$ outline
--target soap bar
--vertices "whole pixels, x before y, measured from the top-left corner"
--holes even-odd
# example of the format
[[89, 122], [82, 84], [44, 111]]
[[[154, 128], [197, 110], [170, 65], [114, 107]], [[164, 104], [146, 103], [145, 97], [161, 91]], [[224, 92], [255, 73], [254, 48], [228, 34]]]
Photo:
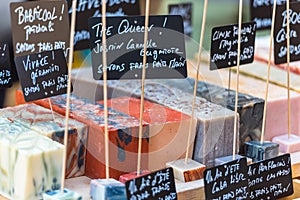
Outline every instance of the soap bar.
[[64, 189], [64, 191], [62, 194], [61, 190], [56, 190], [48, 191], [43, 194], [43, 200], [82, 200], [82, 197], [78, 194], [75, 192], [71, 191], [67, 189]]
[[[237, 154], [234, 156], [230, 155], [228, 156], [217, 158], [215, 160], [216, 166], [226, 164], [224, 163], [232, 162], [230, 161], [241, 159], [245, 157]], [[252, 163], [252, 159], [247, 157], [246, 159], [247, 161], [247, 165], [253, 164]]]
[[125, 185], [122, 183], [113, 179], [95, 179], [91, 181], [91, 190], [90, 195], [92, 200], [108, 200], [106, 199], [113, 200], [125, 200], [127, 199], [126, 194]]
[[188, 159], [187, 163], [186, 164], [185, 159], [179, 159], [181, 160], [177, 160], [170, 162], [166, 163], [166, 167], [172, 167], [174, 172], [174, 177], [179, 180], [183, 182], [187, 182], [201, 179], [203, 178], [203, 174], [206, 168], [206, 166], [191, 159]]
[[[10, 119], [38, 132], [39, 133], [52, 139], [63, 144], [64, 140], [65, 122], [65, 118], [57, 113], [53, 113], [49, 110], [37, 105], [31, 104], [24, 104], [14, 107], [10, 107], [0, 110], [0, 116], [5, 117], [9, 117]], [[83, 175], [85, 172], [85, 159], [86, 155], [87, 135], [88, 127], [84, 124], [70, 118], [68, 126], [69, 132], [68, 138], [67, 157], [66, 178], [74, 177]]]
[[[238, 96], [238, 106], [237, 111], [240, 117], [240, 125], [239, 129], [240, 133], [239, 144], [239, 154], [245, 155], [244, 148], [245, 150], [244, 143], [252, 140], [259, 140], [261, 132], [262, 126], [263, 115], [264, 105], [264, 100], [247, 94], [239, 93]], [[198, 81], [197, 88], [197, 96], [204, 98], [210, 102], [220, 105], [229, 109], [233, 111], [235, 110], [235, 90], [229, 90], [226, 88], [211, 84], [200, 81]], [[172, 80], [164, 81], [162, 82], [170, 87], [175, 87], [193, 94], [193, 90], [195, 82], [195, 79], [192, 78], [188, 78], [184, 80]]]
[[2, 195], [11, 199], [26, 200], [30, 200], [41, 199], [44, 192], [48, 190], [59, 188], [61, 184], [62, 168], [62, 161], [64, 149], [64, 146], [54, 141], [31, 130], [16, 122], [13, 123], [6, 119], [1, 119], [0, 124], [0, 191]]
[[262, 143], [259, 141], [251, 141], [245, 143], [246, 152], [246, 156], [252, 159], [254, 161], [252, 162], [257, 162], [275, 157], [279, 155], [279, 146], [277, 143], [265, 141]]
[[[150, 102], [146, 100], [144, 102], [144, 108], [143, 121], [149, 124], [149, 154], [148, 152], [149, 160], [149, 165], [148, 170], [153, 171], [158, 170], [164, 168], [166, 163], [177, 159], [184, 158], [186, 153], [187, 136], [187, 132], [189, 128], [191, 117], [187, 115], [158, 104]], [[136, 118], [140, 118], [140, 106], [141, 102], [140, 99], [127, 97], [121, 97], [119, 98], [115, 98], [108, 100], [108, 105], [113, 108], [123, 113], [127, 114]], [[192, 155], [193, 149], [193, 142], [190, 142], [189, 157], [193, 156]], [[192, 129], [192, 133], [195, 134], [196, 124], [195, 120]], [[99, 101], [99, 103], [103, 104], [103, 101]]]
[[286, 135], [277, 136], [272, 139], [272, 142], [279, 144], [279, 151], [282, 153], [291, 153], [300, 151], [300, 137], [293, 134], [292, 133], [289, 137], [288, 134], [284, 134]]
[[139, 177], [142, 176], [146, 175], [150, 173], [151, 172], [147, 170], [143, 170], [138, 174], [137, 172], [133, 172], [126, 174], [121, 175], [119, 179], [120, 182], [125, 184], [125, 182]]
[[[120, 175], [131, 172], [136, 170], [137, 164], [138, 141], [139, 121], [138, 119], [115, 110], [109, 108], [108, 111], [109, 116], [108, 120], [110, 167], [110, 177], [118, 179]], [[104, 136], [104, 105], [93, 103], [85, 99], [80, 98], [74, 95], [71, 95], [70, 100], [70, 117], [89, 126], [89, 134], [87, 144], [86, 167], [85, 175], [91, 178], [105, 178], [105, 159]], [[141, 169], [147, 169], [148, 165], [148, 142], [149, 128], [147, 123], [143, 121], [142, 157], [142, 162]], [[66, 95], [59, 95], [51, 98], [52, 108], [60, 113], [65, 113], [66, 109]], [[43, 101], [42, 106], [49, 108], [50, 106], [48, 101]]]

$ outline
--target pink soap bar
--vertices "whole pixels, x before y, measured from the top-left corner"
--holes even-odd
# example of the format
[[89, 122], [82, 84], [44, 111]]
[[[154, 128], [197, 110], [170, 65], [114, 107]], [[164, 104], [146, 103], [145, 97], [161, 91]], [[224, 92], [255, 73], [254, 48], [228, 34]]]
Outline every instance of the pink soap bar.
[[146, 170], [142, 170], [138, 176], [137, 172], [132, 172], [128, 174], [124, 174], [120, 176], [119, 180], [121, 183], [125, 183], [127, 181], [137, 178], [141, 176], [143, 176], [150, 173], [150, 171]]
[[289, 138], [288, 134], [283, 135], [277, 136], [272, 139], [272, 142], [279, 144], [279, 149], [281, 153], [291, 153], [295, 152], [300, 151], [300, 136], [299, 136], [292, 134], [291, 134]]
[[[186, 153], [187, 135], [190, 123], [191, 117], [180, 112], [173, 110], [161, 105], [144, 100], [144, 110], [143, 121], [149, 124], [149, 165], [148, 170], [154, 171], [159, 169], [164, 168], [166, 163], [177, 159], [184, 158]], [[117, 110], [136, 118], [140, 118], [140, 99], [127, 97], [121, 97], [119, 98], [113, 98], [108, 101], [108, 105]], [[190, 158], [193, 151], [193, 142], [191, 142], [190, 149]], [[196, 128], [194, 125], [192, 132], [194, 133]], [[98, 102], [103, 104], [103, 101]]]

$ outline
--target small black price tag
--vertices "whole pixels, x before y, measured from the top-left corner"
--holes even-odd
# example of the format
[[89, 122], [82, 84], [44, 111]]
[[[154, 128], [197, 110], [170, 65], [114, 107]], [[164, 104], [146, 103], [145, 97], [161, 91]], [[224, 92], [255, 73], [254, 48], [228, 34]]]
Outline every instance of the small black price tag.
[[51, 3], [48, 1], [38, 1], [10, 3], [11, 21], [13, 42], [14, 56], [16, 57], [45, 51], [49, 51], [59, 49], [63, 49], [66, 57], [68, 57], [69, 47], [69, 22], [67, 6], [67, 1], [55, 1], [51, 1]]
[[[211, 41], [210, 64], [210, 70], [214, 70], [224, 68], [235, 66], [237, 65], [237, 56], [238, 50], [237, 52], [238, 42], [238, 24], [234, 25], [230, 25], [226, 26], [216, 27], [212, 29]], [[254, 58], [254, 50], [256, 30], [256, 22], [250, 22], [248, 23], [243, 23], [241, 31], [241, 44], [240, 65], [241, 65], [253, 62]]]
[[248, 166], [249, 186], [250, 193], [249, 194], [249, 199], [276, 199], [288, 196], [293, 194], [293, 185], [290, 154], [286, 154], [281, 156], [259, 162]]
[[[94, 0], [92, 1], [77, 1], [77, 6], [76, 23], [74, 39], [74, 49], [77, 50], [89, 49], [89, 43], [90, 35], [88, 27], [88, 19], [91, 17], [102, 17], [101, 10], [102, 4], [101, 0]], [[106, 16], [119, 16], [136, 15], [140, 15], [140, 6], [138, 0], [131, 0], [121, 1], [107, 1]], [[68, 0], [69, 16], [71, 20], [72, 8], [72, 0]]]
[[25, 100], [27, 101], [31, 101], [63, 94], [67, 92], [68, 78], [68, 71], [66, 61], [64, 55], [63, 50], [55, 50], [53, 51], [47, 51], [39, 53], [16, 57], [15, 60], [17, 71], [21, 84]]
[[8, 44], [4, 43], [0, 43], [0, 89], [7, 88], [12, 86], [12, 81], [11, 66], [9, 53], [9, 49]]
[[144, 41], [144, 36], [145, 26], [144, 28], [145, 17], [140, 16], [134, 17], [108, 17], [106, 31], [102, 33], [102, 26], [101, 18], [89, 18], [89, 25], [91, 36], [90, 42], [92, 54], [93, 75], [95, 80], [102, 79], [103, 68], [102, 63], [102, 34], [106, 34], [107, 36], [107, 47], [105, 50], [107, 53], [107, 73], [108, 79], [141, 79], [143, 63], [143, 56], [145, 53], [147, 57], [146, 70], [146, 78], [158, 79], [165, 78], [185, 78], [187, 75], [187, 66], [182, 17], [177, 15], [166, 15], [164, 16], [150, 16], [148, 31], [149, 33], [148, 40], [145, 45], [147, 45], [147, 52], [143, 51]]
[[173, 172], [173, 168], [165, 168], [167, 169], [160, 170], [137, 178], [132, 180], [127, 181], [125, 184], [126, 185], [126, 189], [127, 199], [137, 199], [154, 200], [152, 199], [163, 200], [168, 199], [172, 200], [176, 200], [177, 198]]
[[[279, 64], [286, 63], [287, 61], [287, 39], [286, 41], [287, 33], [287, 28], [286, 5], [282, 5], [277, 7], [274, 32], [273, 38], [274, 36], [274, 56], [275, 64]], [[300, 30], [300, 20], [298, 20], [300, 11], [300, 2], [293, 2], [295, 3], [290, 3], [290, 11], [288, 15], [290, 19], [290, 61], [295, 61], [300, 60], [300, 36], [299, 38]]]
[[206, 199], [247, 199], [248, 195], [248, 180], [247, 167], [246, 158], [242, 158], [210, 169], [206, 169], [204, 173], [205, 195]]

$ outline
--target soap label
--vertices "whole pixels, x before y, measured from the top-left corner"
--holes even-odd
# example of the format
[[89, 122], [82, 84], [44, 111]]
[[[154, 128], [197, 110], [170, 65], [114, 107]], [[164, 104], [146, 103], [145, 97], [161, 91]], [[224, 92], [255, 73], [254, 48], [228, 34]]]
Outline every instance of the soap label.
[[107, 46], [105, 50], [107, 53], [107, 63], [106, 70], [108, 79], [141, 79], [142, 75], [143, 61], [144, 53], [147, 56], [146, 67], [146, 78], [158, 79], [165, 78], [185, 78], [187, 75], [187, 65], [184, 36], [183, 31], [183, 21], [181, 16], [176, 15], [150, 16], [148, 31], [149, 35], [146, 44], [148, 51], [144, 52], [144, 45], [145, 17], [140, 16], [134, 17], [107, 17], [107, 25], [106, 30], [102, 32], [102, 23], [101, 18], [89, 18], [89, 25], [91, 37], [90, 43], [92, 56], [93, 76], [95, 80], [99, 80], [103, 78], [102, 52], [103, 52], [102, 41], [102, 34], [107, 34]]
[[300, 30], [300, 20], [298, 20], [298, 18], [300, 14], [300, 2], [293, 2], [295, 3], [290, 3], [290, 10], [288, 14], [287, 15], [286, 5], [282, 5], [277, 7], [275, 23], [274, 34], [273, 36], [274, 40], [274, 56], [275, 64], [279, 64], [286, 63], [287, 61], [287, 39], [286, 41], [287, 33], [287, 16], [289, 17], [290, 21], [290, 61], [295, 61], [300, 60], [300, 36], [299, 38]]
[[173, 169], [171, 168], [165, 168], [167, 169], [160, 170], [137, 178], [132, 180], [130, 180], [125, 183], [126, 189], [127, 199], [140, 199], [151, 200], [155, 199], [159, 200], [163, 200], [167, 199], [172, 200], [177, 200], [177, 196], [174, 179]]
[[249, 198], [252, 199], [278, 199], [293, 194], [293, 185], [291, 165], [291, 159], [289, 153], [281, 156], [255, 163], [248, 166], [249, 184], [249, 191], [250, 189]]
[[[88, 27], [88, 19], [91, 17], [102, 17], [101, 11], [102, 7], [102, 0], [95, 0], [91, 1], [83, 0], [78, 0], [77, 3], [76, 23], [74, 39], [74, 49], [77, 50], [89, 49], [89, 43], [90, 35]], [[138, 0], [130, 0], [122, 1], [108, 0], [106, 4], [106, 16], [119, 16], [136, 15], [140, 15], [140, 6]], [[68, 0], [69, 17], [71, 20], [72, 10], [72, 0]]]
[[172, 4], [168, 6], [169, 10], [169, 15], [181, 15], [183, 19], [184, 28], [184, 32], [187, 36], [192, 37], [193, 28], [192, 25], [192, 3], [184, 3], [180, 4]]
[[12, 79], [11, 66], [9, 52], [9, 48], [7, 43], [0, 43], [0, 89], [7, 88], [12, 86]]
[[225, 164], [217, 166], [213, 168], [207, 169], [204, 172], [205, 195], [206, 199], [248, 199], [248, 192], [249, 194], [248, 185], [248, 181], [247, 168], [246, 157], [241, 159], [235, 160]]
[[29, 2], [10, 3], [11, 20], [12, 30], [13, 46], [15, 57], [22, 56], [35, 53], [39, 53], [45, 51], [50, 51], [58, 49], [63, 49], [65, 57], [67, 57], [69, 52], [69, 21], [68, 16], [67, 5], [66, 1], [51, 1], [51, 3], [48, 1], [33, 1]]
[[[230, 25], [226, 26], [216, 27], [212, 29], [211, 41], [210, 64], [210, 70], [220, 69], [235, 66], [237, 65], [238, 43], [238, 24], [234, 25]], [[252, 63], [254, 59], [254, 50], [256, 30], [256, 22], [250, 22], [248, 23], [243, 23], [241, 30], [241, 42], [240, 61], [240, 65]]]
[[67, 92], [68, 80], [68, 71], [66, 61], [64, 55], [63, 50], [59, 50], [49, 51], [17, 57], [16, 56], [15, 60], [17, 71], [21, 84], [25, 100], [28, 102], [31, 101], [63, 94]]

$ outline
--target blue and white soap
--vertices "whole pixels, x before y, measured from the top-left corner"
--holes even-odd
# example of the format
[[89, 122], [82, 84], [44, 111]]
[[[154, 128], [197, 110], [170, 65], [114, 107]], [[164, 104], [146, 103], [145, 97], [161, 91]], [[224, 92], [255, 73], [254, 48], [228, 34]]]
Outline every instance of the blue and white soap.
[[61, 184], [62, 168], [62, 162], [64, 146], [23, 126], [17, 122], [13, 123], [6, 119], [1, 119], [0, 124], [0, 194], [10, 199], [21, 200], [30, 200], [41, 199], [44, 192], [48, 190], [59, 188]]
[[91, 190], [90, 195], [92, 200], [108, 200], [106, 199], [113, 200], [125, 200], [127, 199], [126, 194], [125, 185], [122, 183], [114, 179], [110, 179], [95, 179], [91, 181]]
[[64, 193], [61, 192], [61, 190], [58, 190], [48, 191], [43, 194], [43, 200], [82, 200], [82, 196], [77, 193], [67, 189], [64, 189]]

